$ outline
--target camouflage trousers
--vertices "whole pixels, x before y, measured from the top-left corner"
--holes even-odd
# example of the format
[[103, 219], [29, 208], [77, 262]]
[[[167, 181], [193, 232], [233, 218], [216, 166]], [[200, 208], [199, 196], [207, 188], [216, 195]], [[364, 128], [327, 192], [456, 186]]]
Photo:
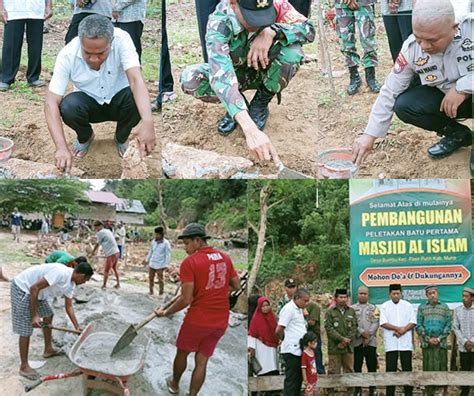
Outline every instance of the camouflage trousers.
[[[336, 28], [341, 44], [341, 51], [345, 57], [345, 62], [347, 67], [358, 66], [361, 62], [364, 68], [374, 67], [378, 64], [377, 51], [375, 17], [371, 6], [359, 6], [359, 10], [352, 10], [344, 5], [336, 8]], [[360, 36], [360, 42], [364, 52], [362, 60], [357, 52], [356, 43], [356, 23], [358, 28]]]
[[[290, 81], [295, 75], [299, 68], [304, 55], [300, 44], [294, 44], [287, 46], [283, 46], [278, 41], [270, 48], [269, 55], [270, 63], [266, 70], [257, 70], [251, 67], [247, 67], [246, 62], [241, 66], [233, 65], [239, 86], [239, 91], [256, 89], [263, 84], [270, 92], [279, 93], [287, 87]], [[181, 85], [183, 92], [206, 102], [218, 103], [220, 101], [210, 84], [210, 67], [208, 63], [203, 63], [188, 66], [183, 71], [180, 78]], [[215, 87], [220, 82], [215, 81]]]

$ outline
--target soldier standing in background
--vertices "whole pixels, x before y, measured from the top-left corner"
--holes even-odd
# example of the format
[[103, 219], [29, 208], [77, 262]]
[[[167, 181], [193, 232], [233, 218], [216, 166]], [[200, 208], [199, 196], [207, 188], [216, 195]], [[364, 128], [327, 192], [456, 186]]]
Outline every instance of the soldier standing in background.
[[[353, 308], [348, 306], [348, 294], [346, 289], [336, 289], [335, 294], [335, 299], [336, 305], [329, 309], [326, 314], [325, 321], [325, 327], [328, 339], [328, 349], [329, 361], [328, 374], [352, 373], [354, 364], [353, 348], [352, 343], [356, 336], [358, 326], [356, 313]], [[334, 392], [334, 388], [329, 393], [331, 394]], [[348, 392], [352, 391], [348, 388]]]
[[[341, 44], [341, 51], [345, 58], [346, 65], [349, 69], [350, 77], [350, 82], [347, 91], [348, 95], [353, 95], [357, 93], [362, 83], [360, 77], [358, 70], [359, 63], [363, 65], [365, 69], [366, 82], [372, 92], [378, 93], [381, 88], [375, 77], [375, 68], [378, 64], [376, 39], [375, 37], [376, 33], [375, 18], [373, 10], [374, 0], [336, 0], [336, 28]], [[357, 52], [356, 45], [356, 24], [357, 24], [360, 36], [360, 40], [364, 53], [362, 60]]]

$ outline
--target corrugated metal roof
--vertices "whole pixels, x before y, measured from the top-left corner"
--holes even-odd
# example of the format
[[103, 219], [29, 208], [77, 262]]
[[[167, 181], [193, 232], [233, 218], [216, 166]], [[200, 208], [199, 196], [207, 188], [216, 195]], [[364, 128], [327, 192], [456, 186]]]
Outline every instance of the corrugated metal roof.
[[134, 200], [118, 199], [122, 202], [116, 204], [116, 208], [117, 212], [137, 213], [142, 214], [146, 214], [147, 212], [144, 207], [141, 201], [139, 200]]
[[115, 194], [111, 192], [97, 191], [93, 191], [91, 190], [86, 192], [86, 194], [91, 201], [97, 203], [112, 204], [116, 204], [114, 205], [120, 204], [122, 200], [115, 195]]

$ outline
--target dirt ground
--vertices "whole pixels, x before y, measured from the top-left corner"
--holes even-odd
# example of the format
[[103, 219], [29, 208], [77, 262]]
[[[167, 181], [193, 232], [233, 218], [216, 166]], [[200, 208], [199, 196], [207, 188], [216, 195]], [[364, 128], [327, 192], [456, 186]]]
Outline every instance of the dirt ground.
[[[111, 326], [119, 320], [125, 327], [133, 323], [137, 323], [174, 294], [177, 285], [170, 283], [166, 284], [164, 297], [149, 296], [143, 271], [132, 271], [126, 270], [122, 282], [121, 290], [113, 289], [114, 280], [110, 279], [107, 291], [100, 290], [102, 275], [95, 274], [90, 282], [77, 288], [75, 294], [76, 298], [88, 302], [74, 305], [79, 322], [84, 326], [97, 319], [110, 319]], [[246, 379], [246, 319], [244, 315], [231, 313], [231, 324], [220, 342], [208, 365], [207, 379], [202, 390], [202, 395], [219, 395], [246, 394]], [[151, 340], [151, 344], [146, 357], [143, 371], [132, 376], [129, 382], [129, 388], [132, 395], [162, 395], [167, 394], [165, 379], [170, 375], [173, 357], [176, 349], [174, 345], [184, 314], [179, 313], [170, 318], [156, 319], [145, 327]], [[9, 283], [0, 282], [0, 374], [0, 394], [15, 396], [24, 394], [23, 387], [30, 382], [18, 376], [18, 366], [19, 362], [17, 336], [11, 330]], [[10, 243], [11, 234], [0, 232], [0, 264], [7, 276], [11, 278], [31, 265], [37, 258], [28, 256], [31, 251], [32, 242], [36, 240], [36, 236], [24, 235], [22, 242], [18, 245]], [[31, 339], [30, 350], [30, 363], [41, 366], [37, 369], [42, 375], [71, 371], [75, 368], [66, 355], [49, 359], [42, 359], [43, 338], [40, 331], [35, 330]], [[33, 395], [47, 395], [56, 396], [65, 395], [78, 396], [83, 395], [82, 377], [77, 377], [64, 380], [57, 380], [44, 383], [30, 393]], [[78, 336], [69, 333], [53, 332], [54, 345], [68, 352]], [[71, 326], [63, 308], [64, 303], [60, 300], [52, 305], [55, 312], [54, 324], [60, 326]], [[187, 370], [183, 376], [180, 395], [186, 394], [194, 361], [190, 357]], [[105, 392], [97, 392], [93, 395], [105, 395]], [[119, 327], [109, 329], [115, 332]]]
[[[54, 164], [55, 147], [48, 131], [43, 111], [44, 98], [47, 91], [47, 86], [33, 89], [26, 86], [26, 59], [23, 55], [22, 63], [13, 89], [0, 95], [0, 135], [11, 139], [15, 142], [13, 157], [37, 162], [50, 163]], [[83, 178], [120, 178], [122, 171], [121, 160], [117, 153], [114, 141], [115, 125], [114, 121], [93, 125], [96, 138], [88, 154], [83, 158], [75, 158], [73, 165], [84, 171]], [[41, 78], [48, 83], [51, 79], [55, 57], [64, 45], [64, 39], [69, 22], [65, 15], [60, 19], [53, 19], [49, 33], [43, 36], [43, 62]], [[159, 138], [155, 150], [146, 160], [151, 177], [159, 178], [161, 173], [160, 156], [161, 149]], [[157, 49], [156, 38], [156, 27], [158, 23], [154, 20], [149, 20], [145, 26], [143, 35], [144, 49], [152, 45]], [[66, 141], [71, 144], [76, 136], [73, 130], [65, 126]], [[151, 95], [156, 95], [155, 80], [149, 79], [146, 83]], [[160, 116], [155, 115], [155, 130], [157, 130]], [[3, 24], [0, 24], [0, 40], [3, 39]], [[24, 54], [27, 46], [25, 41], [23, 50]]]
[[[282, 104], [278, 107], [275, 99], [270, 106], [271, 113], [266, 129], [282, 160], [287, 166], [317, 178], [317, 157], [322, 151], [333, 148], [350, 148], [355, 137], [364, 129], [377, 94], [370, 93], [365, 83], [357, 95], [350, 97], [345, 93], [348, 81], [348, 76], [340, 53], [338, 40], [335, 33], [328, 28], [327, 33], [337, 95], [333, 96], [330, 91], [328, 79], [324, 77], [317, 62], [305, 63], [282, 95]], [[183, 59], [199, 61], [201, 51], [197, 34], [189, 35], [195, 25], [194, 3], [181, 3], [169, 5], [167, 12], [168, 35], [172, 37], [170, 41], [171, 60], [176, 84], [175, 89], [178, 94], [178, 101], [164, 108], [163, 143], [173, 142], [198, 148], [217, 151], [222, 154], [242, 156], [250, 159], [243, 135], [239, 129], [228, 137], [221, 137], [216, 131], [217, 122], [225, 112], [221, 105], [203, 103], [183, 94], [179, 86], [179, 76], [186, 64]], [[395, 118], [389, 137], [378, 143], [374, 152], [360, 169], [357, 178], [469, 178], [469, 149], [461, 149], [455, 154], [443, 160], [433, 160], [427, 157], [426, 149], [440, 139], [434, 134], [403, 123]], [[382, 20], [377, 18], [380, 65], [376, 70], [381, 84], [392, 67], [390, 54]], [[261, 174], [276, 173], [272, 166], [257, 163], [254, 170]], [[319, 55], [319, 51], [314, 44], [304, 47], [309, 55]], [[315, 18], [317, 14], [313, 6], [312, 14]], [[248, 99], [252, 98], [252, 93], [247, 95]]]

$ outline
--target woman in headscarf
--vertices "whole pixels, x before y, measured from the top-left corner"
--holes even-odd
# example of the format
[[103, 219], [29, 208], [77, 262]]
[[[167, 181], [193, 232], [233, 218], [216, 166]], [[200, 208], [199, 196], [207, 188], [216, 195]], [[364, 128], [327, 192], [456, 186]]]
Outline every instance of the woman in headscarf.
[[270, 301], [267, 297], [263, 296], [257, 300], [257, 307], [250, 323], [248, 335], [248, 346], [250, 355], [256, 357], [262, 369], [258, 373], [259, 376], [264, 375], [279, 375], [278, 364], [278, 357], [277, 348], [279, 344], [279, 340], [275, 333], [277, 325], [277, 319], [270, 305]]

